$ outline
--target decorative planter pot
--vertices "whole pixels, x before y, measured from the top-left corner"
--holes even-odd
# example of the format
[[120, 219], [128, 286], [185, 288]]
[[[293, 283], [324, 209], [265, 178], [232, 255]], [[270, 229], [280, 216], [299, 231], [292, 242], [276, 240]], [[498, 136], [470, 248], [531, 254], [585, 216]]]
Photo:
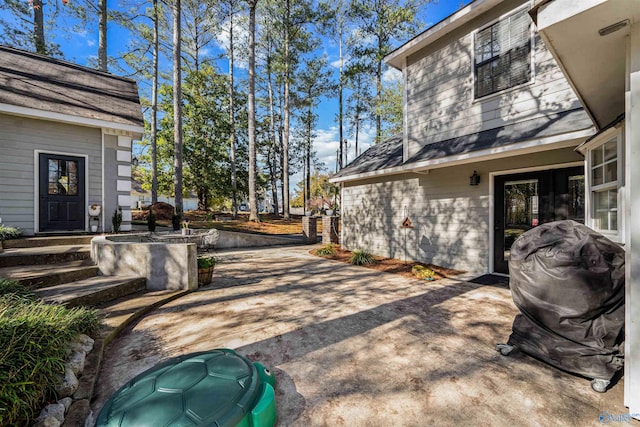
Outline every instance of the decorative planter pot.
[[333, 216], [334, 212], [332, 209], [327, 209], [326, 211], [326, 215], [329, 216]]
[[95, 225], [92, 224], [90, 227], [91, 228], [91, 232], [96, 233], [98, 230], [98, 226], [97, 224]]
[[212, 276], [214, 268], [214, 266], [210, 266], [212, 267], [203, 268], [199, 268], [198, 271], [198, 286], [204, 286], [210, 284], [212, 280]]
[[191, 235], [191, 232], [192, 230], [188, 228], [183, 228], [182, 231], [182, 235], [184, 236]]

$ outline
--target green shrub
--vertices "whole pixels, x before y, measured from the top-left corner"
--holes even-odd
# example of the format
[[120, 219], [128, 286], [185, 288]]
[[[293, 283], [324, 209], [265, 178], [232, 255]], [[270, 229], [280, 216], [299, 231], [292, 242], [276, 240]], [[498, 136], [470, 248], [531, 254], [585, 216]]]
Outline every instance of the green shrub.
[[197, 261], [199, 270], [201, 268], [207, 268], [215, 266], [217, 262], [217, 259], [213, 256], [205, 255], [203, 255], [198, 257]]
[[120, 228], [122, 223], [122, 209], [119, 205], [112, 216], [112, 220], [113, 232], [116, 233], [120, 232]]
[[316, 250], [316, 254], [320, 256], [327, 257], [331, 257], [336, 256], [337, 252], [334, 246], [330, 244], [327, 244]]
[[36, 298], [35, 294], [16, 281], [0, 278], [0, 297], [10, 294], [20, 296], [26, 299], [35, 300]]
[[14, 227], [10, 227], [2, 225], [0, 225], [0, 241], [1, 241], [18, 238], [22, 236], [22, 233], [20, 229]]
[[[25, 298], [17, 293], [12, 292], [0, 295], [0, 425], [22, 425], [34, 417], [63, 374], [67, 344], [79, 333], [93, 334], [98, 328], [98, 319], [95, 311], [84, 308], [68, 309], [59, 305], [46, 304], [42, 301]], [[5, 289], [12, 286], [4, 283]]]
[[375, 263], [375, 259], [372, 254], [365, 250], [358, 249], [353, 251], [351, 256], [349, 262], [354, 265], [367, 265]]
[[147, 217], [147, 224], [148, 230], [153, 233], [156, 229], [156, 217], [153, 211], [152, 207], [149, 208], [149, 213]]
[[412, 267], [412, 274], [414, 274], [417, 278], [427, 280], [433, 280], [435, 275], [435, 271], [421, 265], [416, 265]]

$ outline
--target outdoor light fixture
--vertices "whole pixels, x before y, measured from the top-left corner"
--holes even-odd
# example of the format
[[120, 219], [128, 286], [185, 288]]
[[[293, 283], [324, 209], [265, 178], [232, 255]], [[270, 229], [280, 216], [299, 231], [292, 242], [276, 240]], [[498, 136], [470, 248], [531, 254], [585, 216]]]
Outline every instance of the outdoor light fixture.
[[475, 170], [474, 170], [473, 174], [470, 176], [469, 181], [469, 185], [472, 186], [476, 186], [478, 185], [480, 181], [480, 177]]
[[137, 157], [133, 156], [135, 157], [133, 157], [131, 162], [133, 166], [137, 166], [139, 165], [139, 161]]
[[629, 20], [623, 20], [606, 27], [599, 30], [598, 31], [600, 36], [605, 36], [615, 32], [625, 27], [629, 24]]

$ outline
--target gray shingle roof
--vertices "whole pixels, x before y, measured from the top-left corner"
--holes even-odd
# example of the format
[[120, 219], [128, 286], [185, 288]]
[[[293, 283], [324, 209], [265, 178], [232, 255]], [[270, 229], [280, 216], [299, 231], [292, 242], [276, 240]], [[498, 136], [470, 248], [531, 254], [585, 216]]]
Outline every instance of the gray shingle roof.
[[102, 120], [119, 124], [138, 126], [144, 125], [136, 81], [101, 72], [64, 61], [3, 46], [0, 46], [0, 103], [64, 114], [89, 119]]
[[579, 108], [572, 110], [553, 114], [450, 139], [426, 145], [403, 164], [403, 155], [402, 136], [394, 136], [370, 148], [334, 176], [335, 178], [382, 170], [398, 166], [410, 166], [414, 163], [444, 158], [451, 156], [487, 149], [505, 146], [516, 143], [591, 128], [593, 124], [583, 109]]

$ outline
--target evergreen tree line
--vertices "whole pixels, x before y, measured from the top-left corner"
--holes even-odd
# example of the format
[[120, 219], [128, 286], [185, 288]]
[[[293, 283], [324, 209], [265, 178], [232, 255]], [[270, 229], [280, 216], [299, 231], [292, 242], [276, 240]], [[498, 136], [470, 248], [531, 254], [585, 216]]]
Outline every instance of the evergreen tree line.
[[[182, 196], [188, 192], [197, 194], [200, 209], [229, 205], [236, 216], [242, 199], [248, 196], [251, 220], [258, 220], [258, 201], [270, 198], [275, 206], [282, 206], [285, 219], [290, 217], [290, 176], [302, 171], [305, 179], [297, 186], [296, 205], [308, 205], [320, 187], [335, 193], [319, 174], [324, 169], [313, 147], [321, 100], [338, 99], [337, 125], [340, 143], [336, 155], [338, 169], [348, 164], [348, 142], [359, 153], [359, 137], [366, 126], [375, 130], [375, 143], [402, 130], [402, 103], [401, 82], [385, 82], [386, 66], [383, 61], [394, 45], [411, 37], [420, 26], [417, 16], [427, 0], [139, 0], [117, 5], [113, 0], [5, 0], [0, 6], [0, 43], [54, 57], [63, 57], [62, 46], [77, 34], [95, 27], [99, 34], [96, 53], [88, 65], [107, 72], [133, 77], [139, 82], [147, 129], [139, 147], [141, 167], [136, 168], [136, 178], [141, 180], [156, 202], [158, 194], [175, 194], [177, 213], [182, 213]], [[128, 35], [126, 49], [114, 56], [107, 48], [115, 31]], [[338, 49], [339, 59], [328, 64], [327, 43]]]

